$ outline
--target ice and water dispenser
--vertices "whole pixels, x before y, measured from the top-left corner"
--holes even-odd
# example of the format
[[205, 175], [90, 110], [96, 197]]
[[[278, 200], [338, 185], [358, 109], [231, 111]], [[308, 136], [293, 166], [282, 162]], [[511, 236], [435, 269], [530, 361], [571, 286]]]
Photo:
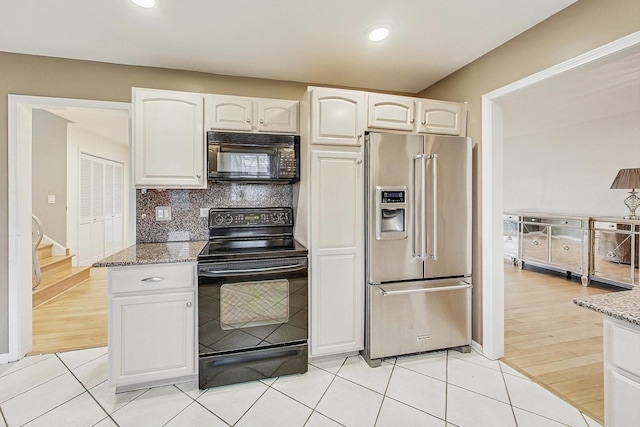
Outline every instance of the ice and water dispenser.
[[407, 237], [407, 229], [406, 225], [407, 217], [407, 208], [408, 204], [407, 197], [407, 188], [404, 186], [376, 186], [376, 240], [388, 240], [403, 239]]

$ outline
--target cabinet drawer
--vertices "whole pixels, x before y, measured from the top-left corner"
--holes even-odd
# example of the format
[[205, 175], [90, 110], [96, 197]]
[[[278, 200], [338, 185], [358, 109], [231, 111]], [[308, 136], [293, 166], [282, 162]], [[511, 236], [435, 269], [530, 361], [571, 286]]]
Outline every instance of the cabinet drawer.
[[617, 224], [615, 223], [598, 221], [594, 221], [593, 226], [594, 229], [615, 230], [617, 229]]
[[635, 375], [640, 377], [640, 333], [614, 323], [610, 321], [605, 321], [604, 324], [606, 339], [609, 345], [605, 344], [605, 361], [617, 367]]
[[157, 264], [141, 266], [116, 268], [108, 268], [108, 274], [110, 293], [149, 291], [182, 288], [190, 288], [194, 287], [195, 263], [176, 263], [174, 264]]
[[546, 221], [548, 224], [562, 226], [562, 227], [577, 228], [582, 228], [583, 225], [581, 220], [577, 219], [550, 218], [547, 218]]

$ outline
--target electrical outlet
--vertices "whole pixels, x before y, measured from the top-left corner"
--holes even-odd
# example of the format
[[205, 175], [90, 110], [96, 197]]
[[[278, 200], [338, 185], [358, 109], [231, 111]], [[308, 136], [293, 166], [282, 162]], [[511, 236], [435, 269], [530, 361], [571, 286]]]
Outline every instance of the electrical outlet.
[[209, 214], [209, 208], [200, 208], [200, 217], [207, 218]]
[[171, 220], [171, 207], [156, 207], [155, 209], [156, 217], [156, 221], [167, 221]]

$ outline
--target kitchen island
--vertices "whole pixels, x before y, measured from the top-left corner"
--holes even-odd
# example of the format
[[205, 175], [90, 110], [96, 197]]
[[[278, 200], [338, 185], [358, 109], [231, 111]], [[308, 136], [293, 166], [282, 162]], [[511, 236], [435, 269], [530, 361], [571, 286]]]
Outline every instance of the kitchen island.
[[133, 245], [93, 265], [95, 267], [107, 267], [108, 283], [108, 331], [109, 377], [110, 385], [115, 386], [117, 392], [194, 380], [197, 375], [197, 308], [197, 279], [196, 268], [197, 256], [207, 242], [188, 242], [146, 243]]
[[605, 426], [610, 427], [623, 427], [636, 425], [640, 417], [640, 289], [635, 289], [628, 291], [616, 292], [586, 297], [578, 297], [573, 300], [575, 304], [598, 312], [603, 314], [604, 387], [605, 405]]

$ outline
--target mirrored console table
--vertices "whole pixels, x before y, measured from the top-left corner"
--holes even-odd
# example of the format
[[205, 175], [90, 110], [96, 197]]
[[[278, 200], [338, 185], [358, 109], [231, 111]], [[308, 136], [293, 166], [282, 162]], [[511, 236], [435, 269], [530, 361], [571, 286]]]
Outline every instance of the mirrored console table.
[[639, 263], [640, 221], [606, 217], [590, 217], [542, 213], [506, 212], [503, 218], [504, 255], [520, 268], [531, 265], [565, 273], [567, 277], [580, 276], [582, 284], [586, 286], [593, 280], [630, 289], [640, 285]]

